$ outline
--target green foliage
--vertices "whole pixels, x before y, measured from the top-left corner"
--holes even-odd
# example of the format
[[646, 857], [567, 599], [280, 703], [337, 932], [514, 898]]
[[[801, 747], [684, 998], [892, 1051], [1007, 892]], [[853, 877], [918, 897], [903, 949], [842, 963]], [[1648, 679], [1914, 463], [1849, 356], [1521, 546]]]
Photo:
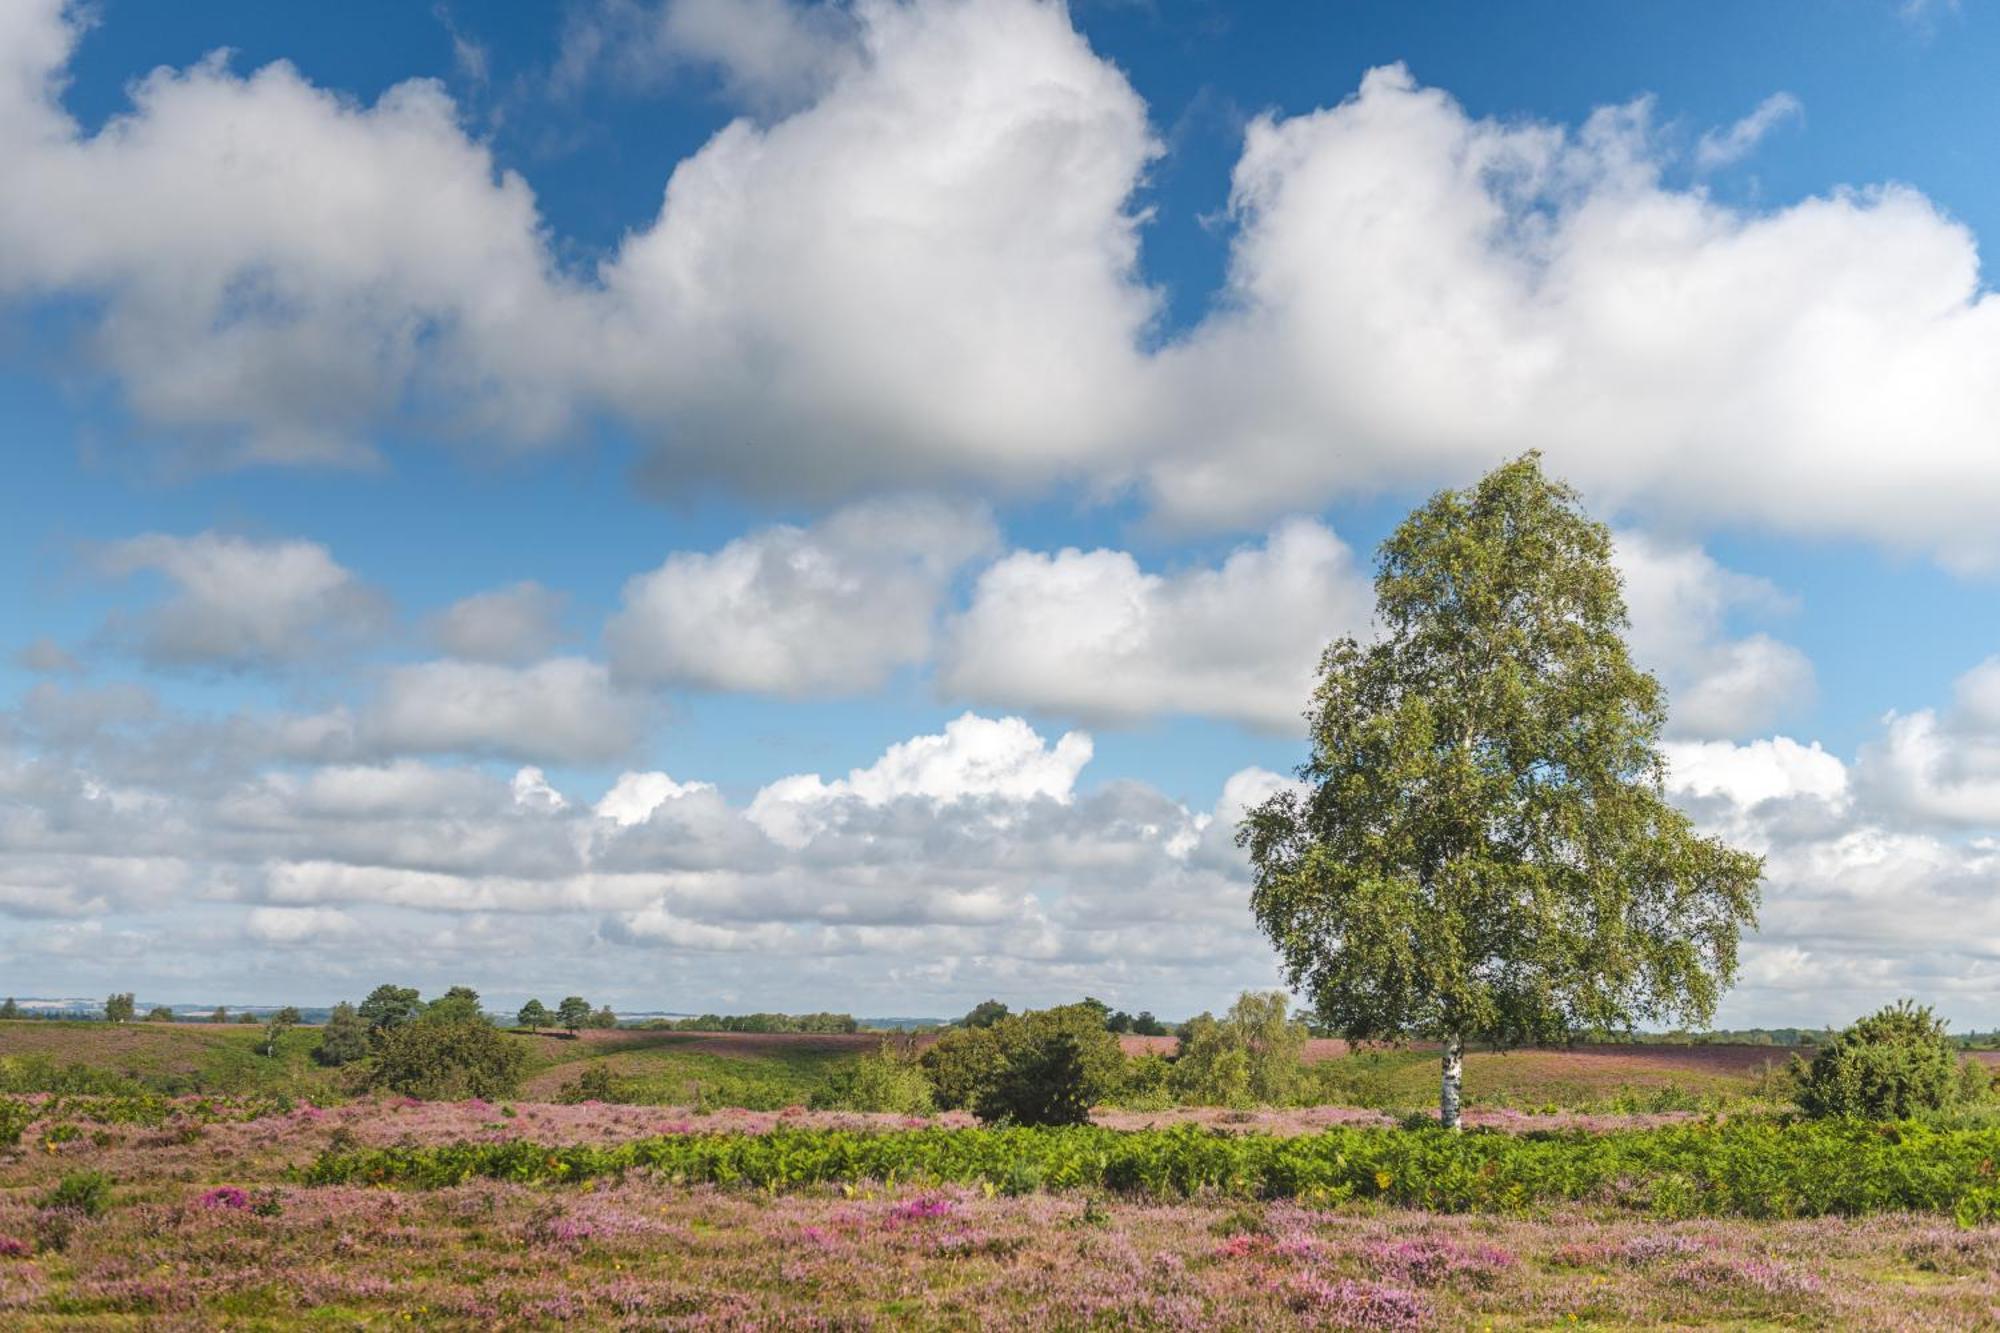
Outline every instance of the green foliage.
[[1282, 992], [1242, 993], [1220, 1021], [1205, 1012], [1185, 1025], [1177, 1057], [1172, 1064], [1171, 1088], [1183, 1103], [1240, 1107], [1290, 1104], [1307, 1083], [1303, 1054], [1308, 1035], [1304, 1025], [1289, 1016], [1287, 998]]
[[1010, 1015], [1009, 1007], [995, 999], [988, 999], [974, 1006], [959, 1022], [960, 1027], [977, 1029], [990, 1028]]
[[0, 1147], [11, 1147], [18, 1144], [27, 1126], [42, 1114], [34, 1104], [11, 1098], [0, 1098]]
[[1204, 1195], [1298, 1199], [1318, 1206], [1353, 1199], [1438, 1211], [1516, 1213], [1533, 1208], [1586, 1205], [1663, 1216], [1805, 1217], [1915, 1211], [1947, 1214], [1970, 1226], [2000, 1219], [2000, 1193], [1991, 1164], [2000, 1158], [2000, 1129], [1938, 1130], [1916, 1123], [1877, 1127], [1856, 1122], [1740, 1118], [1647, 1130], [1521, 1134], [1417, 1128], [1402, 1132], [1342, 1127], [1292, 1138], [1177, 1128], [1121, 1132], [1094, 1126], [869, 1132], [779, 1129], [767, 1134], [685, 1134], [599, 1146], [547, 1146], [521, 1141], [329, 1151], [304, 1172], [306, 1183], [448, 1187], [481, 1177], [532, 1183], [577, 1182], [644, 1169], [660, 1180], [778, 1190], [872, 1181], [984, 1184], [999, 1190], [1097, 1190], [1164, 1198]]
[[1093, 1104], [1119, 1091], [1124, 1060], [1097, 1007], [1080, 1004], [1000, 1018], [988, 1026], [958, 1028], [946, 1033], [922, 1055], [920, 1063], [930, 1080], [936, 1104], [943, 1109], [968, 1108], [985, 1121], [1004, 1120], [1020, 1124], [1081, 1124]]
[[37, 1201], [40, 1208], [78, 1214], [85, 1217], [98, 1217], [109, 1207], [112, 1200], [113, 1180], [103, 1172], [94, 1170], [78, 1170], [64, 1175], [57, 1184]]
[[14, 1020], [22, 1017], [22, 1012], [15, 998], [10, 996], [5, 999], [4, 1004], [0, 1004], [0, 1020]]
[[218, 1005], [209, 1017], [208, 1022], [215, 1024], [222, 1024], [229, 1022], [229, 1016], [226, 1007]]
[[572, 1034], [589, 1023], [592, 1011], [587, 1001], [578, 996], [568, 996], [561, 1001], [557, 1010], [557, 1024]]
[[589, 1026], [595, 1029], [605, 1030], [614, 1029], [618, 1026], [618, 1021], [615, 1013], [608, 1004], [593, 1012], [587, 1021]]
[[131, 1022], [135, 1014], [135, 999], [133, 993], [112, 993], [107, 999], [105, 1005], [105, 1020], [115, 1023]]
[[566, 1104], [578, 1104], [591, 1101], [609, 1103], [618, 1101], [609, 1069], [602, 1061], [592, 1061], [572, 1079], [564, 1083], [557, 1093], [556, 1101]]
[[360, 1004], [357, 1011], [371, 1033], [382, 1033], [414, 1020], [421, 1008], [420, 995], [416, 988], [400, 987], [386, 983], [375, 988]]
[[1156, 1053], [1147, 1053], [1127, 1060], [1115, 1099], [1119, 1106], [1133, 1110], [1166, 1110], [1177, 1103], [1171, 1086], [1172, 1064], [1163, 1056]]
[[1608, 529], [1584, 515], [1574, 490], [1546, 478], [1534, 453], [1498, 468], [1469, 491], [1444, 491], [1412, 514], [1381, 546], [1375, 583], [1380, 638], [1365, 646], [1347, 637], [1328, 647], [1309, 713], [1313, 752], [1299, 772], [1308, 790], [1280, 792], [1248, 814], [1237, 832], [1255, 867], [1254, 914], [1279, 951], [1288, 983], [1310, 995], [1317, 1018], [1350, 1038], [1469, 1039], [1510, 1045], [1635, 1026], [1676, 1014], [1704, 1023], [1736, 971], [1738, 931], [1754, 919], [1761, 860], [1695, 834], [1687, 818], [1665, 799], [1659, 737], [1666, 706], [1658, 681], [1632, 664], [1622, 637], [1628, 621]]
[[279, 1040], [289, 1031], [299, 1025], [301, 1018], [299, 1010], [292, 1006], [286, 1006], [273, 1013], [266, 1023], [264, 1044], [266, 1057], [275, 1055]]
[[1090, 1108], [1116, 1090], [1123, 1072], [1123, 1057], [1116, 1039], [1104, 1028], [1104, 1013], [1089, 1004], [1077, 1004], [1010, 1017], [985, 1030], [994, 1037], [998, 1058], [974, 1089], [969, 1106], [985, 1122], [1003, 1121], [1019, 1125], [1062, 1125], [1086, 1123]]
[[1151, 1037], [1168, 1035], [1167, 1027], [1149, 1011], [1142, 1010], [1134, 1017], [1131, 1030], [1134, 1035]]
[[812, 1109], [886, 1113], [914, 1116], [929, 1115], [935, 1108], [930, 1083], [919, 1063], [906, 1049], [886, 1040], [877, 1052], [862, 1055], [856, 1062], [836, 1068], [810, 1097], [808, 1104]]
[[459, 1023], [487, 1021], [482, 1010], [478, 991], [468, 986], [454, 985], [443, 995], [431, 1001], [424, 1007], [422, 1018], [426, 1021]]
[[368, 1031], [355, 1006], [343, 1001], [334, 1007], [320, 1033], [320, 1040], [314, 1051], [314, 1059], [323, 1066], [338, 1067], [348, 1065], [369, 1055]]
[[427, 1100], [459, 1100], [474, 1097], [491, 1099], [512, 1096], [517, 1092], [525, 1052], [511, 1039], [486, 1022], [429, 1021], [403, 1024], [387, 1030], [369, 1075], [372, 1086]]
[[522, 1006], [517, 1015], [517, 1024], [534, 1032], [552, 1025], [554, 1021], [553, 1016], [539, 999], [531, 999]]
[[171, 1023], [175, 1021], [174, 1011], [170, 1007], [162, 1006], [156, 1006], [147, 1013], [145, 1021]]
[[[1854, 1023], [1818, 1050], [1809, 1066], [1793, 1056], [1797, 1103], [1808, 1115], [1895, 1119], [1948, 1110], [1966, 1100], [1978, 1100], [1983, 1090], [1962, 1071], [1958, 1049], [1930, 1008], [1904, 999]], [[1975, 1080], [1984, 1078], [1983, 1070], [1972, 1070]]]
[[930, 1081], [937, 1106], [944, 1110], [970, 1109], [981, 1088], [995, 1077], [1004, 1060], [999, 1038], [994, 1029], [1000, 1021], [1016, 1021], [1004, 1017], [992, 1023], [966, 1026], [945, 1032], [920, 1056], [920, 1064]]

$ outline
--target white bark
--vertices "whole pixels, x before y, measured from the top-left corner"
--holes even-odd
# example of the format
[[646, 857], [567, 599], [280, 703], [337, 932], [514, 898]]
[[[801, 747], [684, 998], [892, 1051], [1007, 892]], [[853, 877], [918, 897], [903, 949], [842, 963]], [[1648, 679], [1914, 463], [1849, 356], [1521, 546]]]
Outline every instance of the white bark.
[[1440, 1106], [1440, 1119], [1443, 1126], [1455, 1132], [1460, 1129], [1463, 1047], [1463, 1038], [1454, 1034], [1445, 1040], [1443, 1049]]

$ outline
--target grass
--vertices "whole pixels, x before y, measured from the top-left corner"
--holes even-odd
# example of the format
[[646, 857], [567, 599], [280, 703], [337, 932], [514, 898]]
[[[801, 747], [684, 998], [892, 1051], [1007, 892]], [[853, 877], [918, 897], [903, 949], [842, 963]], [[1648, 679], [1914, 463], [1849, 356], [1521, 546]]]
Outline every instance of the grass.
[[336, 1095], [336, 1074], [313, 1063], [310, 1056], [318, 1041], [317, 1029], [297, 1028], [282, 1035], [273, 1055], [264, 1055], [262, 1025], [150, 1023], [112, 1024], [92, 1021], [26, 1020], [0, 1022], [0, 1092], [74, 1092], [190, 1094], [269, 1094], [326, 1099]]

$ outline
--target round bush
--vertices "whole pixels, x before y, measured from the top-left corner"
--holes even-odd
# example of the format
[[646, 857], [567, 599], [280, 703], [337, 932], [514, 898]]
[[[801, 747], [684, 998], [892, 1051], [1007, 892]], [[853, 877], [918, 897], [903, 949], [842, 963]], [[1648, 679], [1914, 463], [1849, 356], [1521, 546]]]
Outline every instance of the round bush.
[[1961, 1073], [1959, 1052], [1945, 1034], [1945, 1024], [1928, 1008], [1904, 999], [1854, 1023], [1817, 1052], [1809, 1066], [1794, 1058], [1799, 1106], [1809, 1115], [1896, 1119], [1949, 1109], [1962, 1098], [1966, 1085]]

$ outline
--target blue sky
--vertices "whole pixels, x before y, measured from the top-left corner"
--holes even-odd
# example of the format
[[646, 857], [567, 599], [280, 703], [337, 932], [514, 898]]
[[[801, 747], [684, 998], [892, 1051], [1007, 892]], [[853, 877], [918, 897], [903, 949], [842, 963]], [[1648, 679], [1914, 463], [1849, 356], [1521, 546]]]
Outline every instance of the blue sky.
[[1227, 827], [1303, 755], [1295, 724], [1318, 644], [1366, 628], [1369, 553], [1410, 504], [1533, 445], [1617, 528], [1640, 656], [1674, 691], [1674, 794], [1708, 827], [1767, 853], [1766, 919], [1721, 1022], [1826, 1022], [1898, 993], [1933, 999], [1962, 1026], [1993, 1027], [2000, 729], [1992, 515], [2000, 497], [2000, 316], [1978, 268], [2000, 216], [1990, 159], [2000, 18], [1971, 5], [1047, 5], [997, 0], [794, 7], [783, 0], [579, 0], [552, 6], [35, 3], [0, 26], [0, 157], [16, 190], [0, 217], [0, 557], [15, 576], [0, 583], [0, 961], [14, 990], [330, 1001], [390, 976], [510, 995], [581, 985], [625, 1005], [951, 1012], [989, 994], [1033, 1004], [1083, 991], [1177, 1015], [1273, 980]]

